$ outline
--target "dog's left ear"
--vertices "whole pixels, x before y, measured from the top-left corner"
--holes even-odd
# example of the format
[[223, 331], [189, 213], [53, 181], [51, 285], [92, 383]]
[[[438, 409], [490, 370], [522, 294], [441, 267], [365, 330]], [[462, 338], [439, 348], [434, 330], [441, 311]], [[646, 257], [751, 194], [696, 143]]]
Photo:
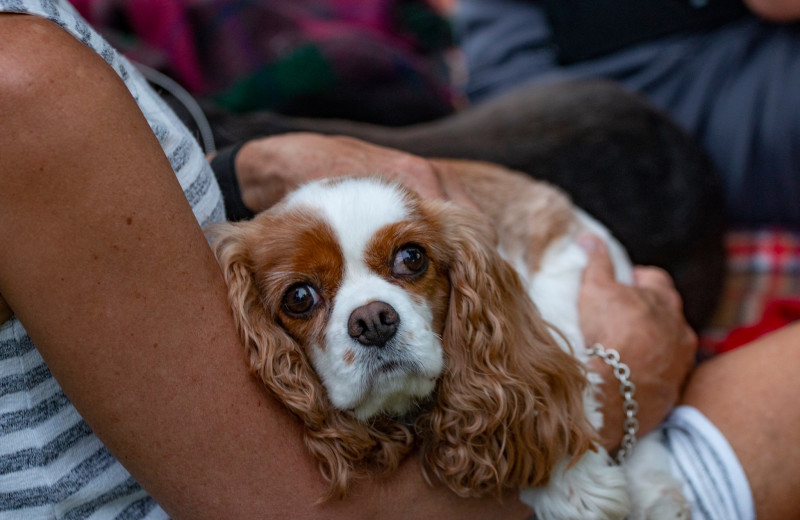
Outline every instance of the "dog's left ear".
[[566, 457], [580, 455], [592, 446], [594, 433], [583, 410], [583, 391], [587, 383], [580, 363], [556, 343], [547, 325], [530, 299], [518, 274], [497, 252], [489, 224], [480, 216], [449, 205], [441, 205], [441, 221], [454, 250], [449, 271], [451, 284], [450, 303], [443, 336], [446, 364], [433, 409], [419, 418], [418, 429], [422, 434], [426, 474], [440, 480], [461, 496], [502, 495], [506, 490], [546, 485], [554, 467]]

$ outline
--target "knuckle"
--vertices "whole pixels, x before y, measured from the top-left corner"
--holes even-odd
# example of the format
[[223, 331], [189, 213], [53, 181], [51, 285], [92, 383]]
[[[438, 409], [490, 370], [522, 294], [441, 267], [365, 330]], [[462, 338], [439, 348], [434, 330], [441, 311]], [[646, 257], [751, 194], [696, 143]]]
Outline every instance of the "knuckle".
[[395, 167], [399, 170], [414, 175], [419, 175], [432, 174], [433, 170], [431, 164], [427, 160], [415, 155], [410, 154], [403, 152], [398, 152], [394, 160]]
[[664, 287], [662, 288], [674, 287], [673, 279], [666, 270], [656, 266], [648, 266], [644, 267], [636, 267], [636, 278], [638, 285], [653, 287]]
[[666, 281], [672, 281], [672, 279], [668, 272], [665, 269], [658, 266], [648, 266], [653, 276], [660, 278]]
[[691, 350], [696, 350], [698, 346], [699, 342], [699, 337], [697, 333], [693, 329], [687, 325], [686, 328], [684, 343], [688, 345]]

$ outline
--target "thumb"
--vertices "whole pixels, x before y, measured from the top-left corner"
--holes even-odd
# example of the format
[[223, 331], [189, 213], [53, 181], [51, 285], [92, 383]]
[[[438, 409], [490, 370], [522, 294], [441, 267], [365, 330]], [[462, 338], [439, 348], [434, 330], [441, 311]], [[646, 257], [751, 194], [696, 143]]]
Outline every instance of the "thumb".
[[593, 235], [585, 235], [579, 238], [579, 244], [586, 252], [588, 256], [588, 263], [583, 273], [583, 284], [600, 284], [615, 280], [615, 276], [614, 267], [605, 242], [598, 237]]

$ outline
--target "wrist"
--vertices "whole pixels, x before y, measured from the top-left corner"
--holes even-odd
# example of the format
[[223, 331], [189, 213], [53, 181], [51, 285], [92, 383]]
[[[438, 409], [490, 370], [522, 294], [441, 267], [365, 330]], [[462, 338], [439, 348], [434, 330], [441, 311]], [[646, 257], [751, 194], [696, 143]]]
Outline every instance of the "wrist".
[[236, 160], [244, 143], [240, 143], [223, 148], [216, 152], [210, 159], [210, 165], [217, 180], [218, 185], [221, 191], [225, 207], [226, 219], [232, 221], [242, 220], [253, 216], [253, 212], [244, 204], [238, 178]]
[[603, 403], [603, 426], [600, 431], [602, 444], [611, 453], [616, 452], [616, 460], [621, 463], [629, 456], [636, 442], [636, 435], [639, 429], [638, 412], [638, 403], [635, 398], [636, 388], [630, 378], [630, 370], [627, 364], [621, 361], [619, 354], [616, 350], [604, 348], [601, 344], [597, 343], [588, 348], [589, 353], [592, 357], [590, 363], [603, 379], [602, 389]]
[[744, 0], [747, 7], [757, 16], [769, 21], [780, 23], [787, 23], [797, 21], [800, 17], [800, 4], [793, 0]]
[[597, 358], [593, 357], [588, 360], [589, 371], [600, 376], [601, 382], [596, 390], [596, 394], [601, 403], [601, 409], [603, 420], [602, 425], [598, 432], [600, 437], [600, 444], [610, 453], [615, 453], [621, 442], [623, 433], [624, 415], [622, 408], [623, 400], [618, 391], [618, 385], [611, 368]]

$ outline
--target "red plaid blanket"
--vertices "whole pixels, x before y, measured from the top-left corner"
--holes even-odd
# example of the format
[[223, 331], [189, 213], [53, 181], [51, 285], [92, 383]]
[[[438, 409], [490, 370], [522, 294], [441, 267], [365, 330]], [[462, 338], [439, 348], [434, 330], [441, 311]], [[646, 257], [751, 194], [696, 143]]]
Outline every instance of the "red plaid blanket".
[[764, 230], [730, 231], [726, 239], [728, 255], [728, 272], [720, 303], [709, 327], [701, 334], [700, 353], [705, 357], [728, 351], [793, 321], [800, 319], [800, 233], [781, 229], [762, 229]]

